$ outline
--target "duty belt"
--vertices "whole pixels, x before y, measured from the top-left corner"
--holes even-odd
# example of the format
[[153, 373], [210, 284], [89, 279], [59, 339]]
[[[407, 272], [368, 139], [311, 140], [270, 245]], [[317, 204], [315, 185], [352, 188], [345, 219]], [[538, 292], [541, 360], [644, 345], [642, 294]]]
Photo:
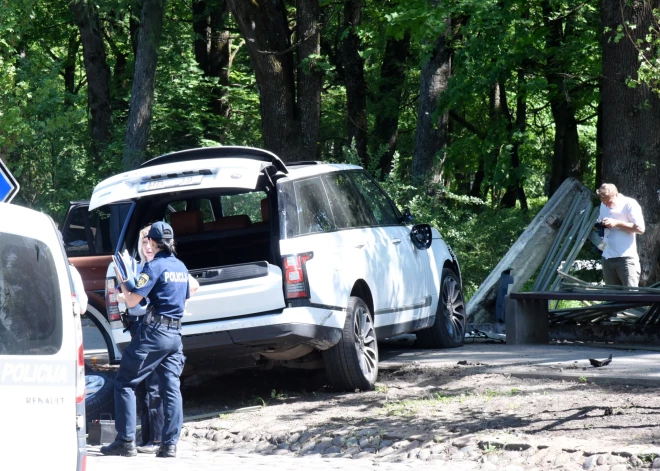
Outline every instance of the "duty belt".
[[143, 320], [145, 324], [158, 324], [170, 327], [177, 328], [181, 328], [181, 323], [180, 319], [176, 319], [166, 316], [155, 314], [148, 313], [148, 314], [144, 316], [144, 320]]

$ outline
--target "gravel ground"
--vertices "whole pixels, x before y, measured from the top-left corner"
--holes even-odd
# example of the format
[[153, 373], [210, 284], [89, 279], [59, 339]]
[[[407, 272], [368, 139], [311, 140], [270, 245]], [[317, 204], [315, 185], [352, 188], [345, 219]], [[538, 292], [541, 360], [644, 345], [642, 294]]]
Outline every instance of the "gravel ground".
[[572, 382], [514, 378], [507, 375], [489, 373], [487, 368], [477, 365], [458, 365], [442, 368], [426, 368], [414, 363], [398, 370], [382, 372], [375, 391], [338, 393], [326, 388], [323, 375], [308, 371], [278, 370], [240, 373], [214, 378], [188, 378], [183, 387], [186, 416], [211, 415], [197, 420], [187, 420], [182, 435], [181, 449], [193, 454], [211, 452], [308, 457], [367, 459], [377, 462], [408, 463], [436, 467], [444, 462], [453, 469], [516, 470], [574, 469], [618, 471], [628, 469], [660, 468], [660, 432], [657, 428], [659, 403], [655, 389], [636, 386], [602, 386], [583, 381]]

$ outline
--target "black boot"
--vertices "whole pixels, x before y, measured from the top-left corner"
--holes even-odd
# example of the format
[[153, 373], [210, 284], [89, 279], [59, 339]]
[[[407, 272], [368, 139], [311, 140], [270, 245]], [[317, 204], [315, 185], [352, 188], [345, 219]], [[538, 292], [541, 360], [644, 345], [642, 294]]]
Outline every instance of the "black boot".
[[106, 446], [101, 447], [100, 452], [105, 455], [123, 456], [128, 457], [132, 457], [137, 455], [136, 446], [135, 441], [125, 441], [120, 439], [116, 439], [115, 441], [110, 444]]
[[176, 456], [176, 445], [166, 444], [161, 444], [159, 451], [156, 454], [157, 457], [168, 458], [175, 458]]
[[158, 452], [160, 448], [160, 443], [149, 442], [145, 444], [137, 447], [137, 452], [139, 453], [154, 454]]

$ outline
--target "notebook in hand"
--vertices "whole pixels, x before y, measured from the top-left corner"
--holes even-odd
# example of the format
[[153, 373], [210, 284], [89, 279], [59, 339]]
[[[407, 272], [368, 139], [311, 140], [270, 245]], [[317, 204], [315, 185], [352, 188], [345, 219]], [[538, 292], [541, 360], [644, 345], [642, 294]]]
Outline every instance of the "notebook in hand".
[[124, 258], [120, 254], [116, 254], [111, 256], [115, 266], [115, 272], [118, 278], [119, 282], [125, 284], [129, 291], [133, 291], [135, 288], [135, 276], [131, 265], [126, 263]]

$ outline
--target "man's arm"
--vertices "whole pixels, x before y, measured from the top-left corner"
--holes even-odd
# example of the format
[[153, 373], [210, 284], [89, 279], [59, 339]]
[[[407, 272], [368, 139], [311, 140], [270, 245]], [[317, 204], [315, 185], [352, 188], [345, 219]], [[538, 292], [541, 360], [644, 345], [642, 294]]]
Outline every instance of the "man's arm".
[[628, 233], [637, 234], [643, 234], [645, 229], [632, 222], [621, 221], [611, 218], [606, 218], [602, 220], [603, 225], [607, 228], [617, 228], [622, 230]]

